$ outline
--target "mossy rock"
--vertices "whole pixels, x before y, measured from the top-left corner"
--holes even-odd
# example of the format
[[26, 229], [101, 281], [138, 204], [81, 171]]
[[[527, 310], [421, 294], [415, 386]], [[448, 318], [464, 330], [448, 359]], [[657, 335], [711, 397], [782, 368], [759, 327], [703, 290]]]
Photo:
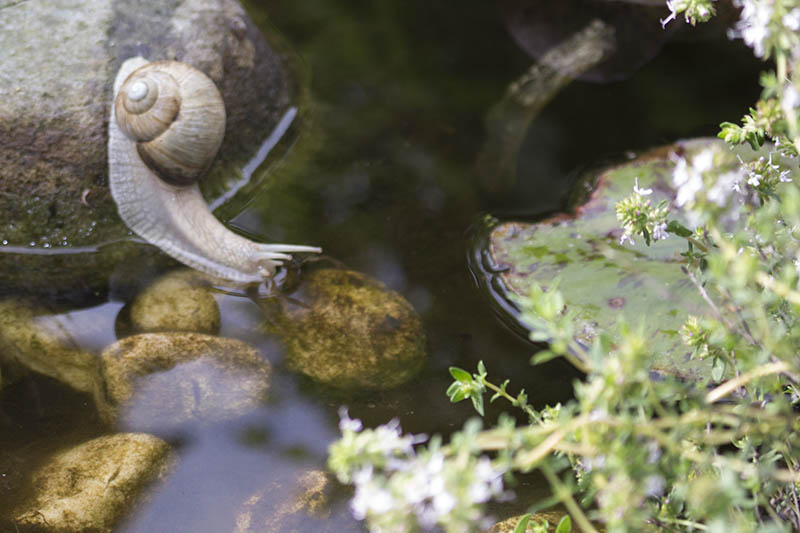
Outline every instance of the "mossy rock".
[[594, 174], [577, 184], [573, 194], [572, 211], [535, 222], [489, 220], [486, 229], [488, 236], [471, 256], [484, 258], [483, 265], [473, 264], [473, 270], [480, 270], [487, 290], [499, 292], [504, 303], [502, 312], [524, 330], [528, 327], [520, 318], [516, 301], [527, 296], [535, 283], [546, 290], [556, 282], [565, 299], [567, 307], [576, 313], [577, 341], [590, 346], [599, 331], [612, 332], [622, 321], [635, 328], [643, 325], [648, 349], [654, 355], [650, 365], [653, 372], [696, 380], [708, 378], [712, 361], [689, 357], [691, 352], [680, 339], [679, 330], [689, 314], [704, 315], [710, 312], [698, 290], [684, 272], [686, 241], [675, 236], [646, 245], [640, 236], [634, 245], [620, 243], [622, 231], [616, 217], [615, 204], [632, 193], [636, 178], [640, 187], [654, 190], [649, 198], [653, 206], [665, 199], [671, 206], [670, 218], [683, 219], [682, 211], [674, 205], [675, 193], [671, 177], [675, 152], [690, 160], [705, 148], [714, 147], [733, 163], [737, 156], [753, 158], [760, 155], [750, 150], [729, 151], [720, 140], [701, 139], [681, 142], [651, 151], [633, 160]]
[[79, 345], [70, 329], [71, 324], [64, 321], [64, 317], [50, 314], [47, 310], [28, 303], [10, 299], [0, 301], [0, 363], [5, 369], [5, 378], [13, 381], [29, 371], [37, 372], [55, 379], [77, 391], [93, 394], [102, 388], [102, 381], [97, 356]]
[[125, 338], [106, 348], [100, 356], [105, 387], [95, 395], [96, 404], [101, 416], [107, 423], [130, 430], [161, 434], [171, 432], [188, 424], [204, 424], [240, 416], [263, 404], [267, 398], [271, 377], [271, 368], [268, 362], [255, 347], [242, 341], [195, 333], [146, 333]]
[[236, 0], [173, 0], [142, 5], [131, 0], [92, 0], [74, 5], [54, 0], [0, 3], [0, 126], [0, 276], [0, 285], [11, 290], [35, 292], [57, 288], [91, 291], [104, 288], [114, 266], [132, 259], [141, 262], [142, 246], [118, 243], [129, 238], [129, 231], [119, 218], [107, 184], [107, 129], [114, 76], [124, 60], [140, 54], [150, 60], [175, 59], [191, 64], [208, 74], [217, 84], [226, 103], [227, 119], [226, 135], [220, 153], [202, 187], [208, 197], [218, 197], [230, 185], [288, 109], [292, 93], [285, 57], [269, 44]]
[[386, 390], [406, 383], [418, 373], [426, 359], [425, 336], [421, 319], [408, 301], [379, 281], [358, 272], [328, 268], [313, 270], [304, 275], [300, 288], [287, 299], [278, 299], [278, 306], [265, 326], [266, 330], [279, 336], [286, 348], [286, 357], [289, 367], [327, 385], [343, 389]]
[[32, 475], [32, 496], [14, 510], [12, 518], [15, 525], [24, 528], [19, 530], [69, 533], [88, 532], [110, 532], [123, 516], [145, 497], [144, 490], [155, 481], [166, 476], [173, 466], [175, 459], [168, 444], [149, 434], [121, 433], [97, 438], [55, 454]]
[[[546, 522], [546, 533], [555, 533], [557, 527], [561, 521], [567, 514], [562, 511], [544, 511], [531, 515], [525, 533], [534, 533], [536, 524], [540, 526]], [[517, 526], [525, 515], [517, 515], [501, 521], [495, 524], [489, 529], [487, 533], [514, 533]], [[573, 521], [571, 532], [578, 533], [584, 530], [576, 526]], [[605, 529], [594, 524], [595, 528], [602, 533]]]
[[332, 493], [337, 484], [330, 473], [316, 469], [299, 473], [289, 485], [274, 482], [250, 495], [237, 511], [235, 533], [277, 533], [285, 531], [304, 531], [327, 532], [339, 531], [337, 523], [331, 524]]
[[194, 332], [215, 335], [219, 333], [221, 318], [220, 310], [209, 283], [199, 272], [188, 269], [180, 269], [168, 273], [155, 281], [135, 296], [126, 315], [129, 319], [129, 330], [138, 333], [161, 332]]

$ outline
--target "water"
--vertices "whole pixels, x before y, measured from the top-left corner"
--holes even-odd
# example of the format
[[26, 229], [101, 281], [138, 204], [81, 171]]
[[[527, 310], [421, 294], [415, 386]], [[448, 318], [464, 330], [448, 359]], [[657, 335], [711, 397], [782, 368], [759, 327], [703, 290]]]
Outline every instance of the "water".
[[[444, 394], [451, 364], [472, 370], [481, 358], [498, 381], [511, 376], [513, 389], [525, 387], [534, 406], [568, 399], [577, 373], [560, 360], [533, 369], [526, 362], [535, 349], [497, 320], [467, 270], [467, 229], [485, 213], [536, 216], [558, 208], [575, 170], [607, 157], [689, 136], [714, 135], [720, 121], [738, 119], [757, 98], [757, 64], [743, 46], [712, 35], [701, 41], [674, 41], [629, 80], [603, 85], [576, 82], [560, 93], [529, 128], [517, 162], [517, 181], [503, 188], [475, 171], [476, 158], [485, 140], [484, 119], [487, 110], [532, 62], [509, 37], [501, 15], [492, 3], [468, 0], [457, 4], [416, 0], [395, 0], [370, 3], [338, 0], [248, 2], [252, 17], [269, 32], [280, 32], [279, 44], [298, 61], [296, 75], [310, 92], [298, 102], [298, 140], [281, 161], [271, 161], [263, 185], [251, 200], [236, 199], [217, 213], [235, 228], [270, 240], [321, 245], [329, 256], [352, 269], [372, 275], [407, 297], [424, 319], [429, 361], [418, 380], [389, 392], [348, 395], [319, 387], [284, 368], [280, 346], [266, 339], [253, 339], [274, 366], [271, 403], [238, 419], [166, 436], [179, 452], [182, 461], [163, 487], [125, 521], [123, 531], [233, 531], [243, 508], [273, 514], [297, 487], [297, 474], [324, 467], [327, 444], [338, 435], [336, 409], [347, 404], [352, 415], [373, 426], [397, 417], [407, 432], [450, 434], [474, 413], [468, 404], [450, 405]], [[0, 517], [27, 490], [26, 479], [39, 462], [55, 449], [106, 433], [88, 399], [45, 377], [32, 376], [0, 392]], [[79, 339], [89, 349], [114, 340], [113, 319], [122, 303], [113, 301], [70, 315], [75, 324], [103, 323]], [[257, 309], [246, 300], [228, 296], [220, 298], [223, 315], [222, 335], [239, 336], [260, 319]], [[329, 531], [359, 531], [347, 512], [346, 490], [334, 493]], [[545, 487], [536, 477], [525, 477], [516, 490], [527, 503], [542, 495]], [[314, 521], [295, 526], [302, 531], [314, 528]], [[491, 422], [500, 410], [493, 406], [486, 416]], [[0, 531], [14, 530], [0, 519]], [[501, 507], [498, 514], [520, 510]]]

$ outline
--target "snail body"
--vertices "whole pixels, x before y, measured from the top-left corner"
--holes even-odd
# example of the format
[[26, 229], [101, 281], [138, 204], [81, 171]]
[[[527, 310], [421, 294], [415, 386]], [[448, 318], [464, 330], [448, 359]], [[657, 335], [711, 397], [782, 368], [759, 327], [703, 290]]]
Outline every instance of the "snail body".
[[212, 80], [191, 66], [174, 61], [149, 62], [140, 56], [123, 62], [114, 84], [114, 96], [109, 123], [109, 184], [120, 215], [130, 229], [171, 256], [189, 266], [213, 276], [240, 283], [259, 282], [274, 275], [276, 268], [294, 252], [321, 252], [319, 248], [311, 246], [257, 243], [232, 232], [214, 217], [201, 195], [197, 182], [211, 165], [224, 136], [225, 124], [224, 103]]

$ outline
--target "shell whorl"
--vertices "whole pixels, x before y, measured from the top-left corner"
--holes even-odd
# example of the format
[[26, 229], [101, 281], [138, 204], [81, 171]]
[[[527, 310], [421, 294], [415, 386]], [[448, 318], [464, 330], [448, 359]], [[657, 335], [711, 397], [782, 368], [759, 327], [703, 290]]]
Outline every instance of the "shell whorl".
[[200, 179], [210, 166], [221, 144], [225, 129], [225, 112], [223, 100], [213, 81], [202, 72], [186, 64], [174, 61], [158, 61], [146, 65], [133, 72], [120, 87], [115, 104], [115, 118], [122, 131], [136, 143], [138, 152], [143, 161], [160, 177], [172, 185], [188, 185]]
[[[130, 229], [171, 256], [187, 265], [216, 277], [238, 284], [259, 283], [274, 275], [277, 268], [295, 252], [320, 253], [321, 249], [313, 246], [257, 243], [232, 232], [213, 216], [201, 193], [197, 183], [181, 186], [175, 186], [164, 181], [153, 167], [144, 163], [141, 146], [158, 141], [163, 135], [156, 134], [150, 141], [136, 142], [130, 124], [120, 119], [119, 108], [127, 105], [123, 118], [130, 113], [148, 107], [143, 102], [169, 91], [158, 84], [154, 94], [149, 81], [136, 86], [133, 75], [156, 63], [150, 63], [142, 57], [134, 57], [124, 61], [114, 81], [114, 93], [109, 130], [108, 156], [109, 166], [109, 186], [120, 216]], [[202, 122], [197, 119], [196, 103], [185, 108], [186, 101], [199, 91], [205, 91], [196, 84], [190, 84], [187, 89], [183, 81], [197, 71], [176, 62], [178, 75], [171, 73], [178, 87], [181, 105], [176, 122], [184, 121], [200, 135], [203, 127], [219, 128], [219, 140], [224, 129], [224, 107], [221, 121]], [[119, 97], [126, 83], [129, 89], [127, 96]], [[218, 146], [218, 140], [210, 151], [213, 158]]]

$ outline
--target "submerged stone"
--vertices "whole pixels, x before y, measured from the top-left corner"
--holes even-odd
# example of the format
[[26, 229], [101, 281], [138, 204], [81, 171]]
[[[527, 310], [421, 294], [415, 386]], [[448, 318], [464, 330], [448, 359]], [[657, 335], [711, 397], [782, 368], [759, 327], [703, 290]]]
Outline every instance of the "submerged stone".
[[[297, 475], [291, 488], [276, 483], [258, 491], [249, 497], [240, 508], [236, 516], [236, 533], [276, 533], [284, 531], [339, 531], [335, 528], [340, 524], [330, 524], [332, 488], [336, 485], [331, 473], [318, 470], [311, 470]], [[276, 504], [269, 504], [275, 501], [276, 494], [288, 495]]]
[[101, 379], [98, 361], [95, 355], [81, 348], [78, 342], [74, 339], [69, 327], [60, 320], [58, 316], [53, 316], [43, 310], [28, 304], [11, 299], [0, 302], [0, 359], [8, 374], [12, 376], [23, 371], [34, 371], [53, 378], [78, 391], [89, 393], [94, 393], [101, 388]]
[[135, 297], [130, 307], [129, 316], [132, 330], [136, 332], [177, 332], [181, 331], [214, 334], [219, 332], [221, 316], [219, 308], [209, 285], [197, 271], [182, 269], [167, 274], [150, 285]]
[[174, 460], [167, 443], [151, 435], [130, 433], [122, 433], [97, 438], [56, 454], [34, 473], [31, 482], [34, 494], [15, 509], [12, 518], [17, 525], [41, 531], [66, 533], [91, 531], [110, 532], [116, 523], [142, 499], [144, 489], [154, 481], [165, 476], [170, 470]]
[[348, 389], [388, 389], [406, 383], [420, 370], [425, 360], [425, 338], [421, 319], [408, 301], [395, 291], [388, 289], [383, 283], [358, 272], [336, 269], [318, 269], [304, 275], [301, 288], [289, 298], [278, 301], [280, 307], [272, 322], [265, 326], [280, 337], [286, 347], [287, 362], [291, 368], [327, 385]]
[[[532, 514], [528, 523], [525, 533], [532, 533], [534, 530], [534, 525], [547, 521], [547, 533], [554, 533], [558, 525], [566, 513], [562, 511], [545, 511]], [[486, 533], [514, 533], [517, 526], [524, 515], [517, 515], [494, 524]], [[572, 531], [577, 533], [584, 530], [576, 526], [574, 522], [572, 524]], [[605, 529], [595, 524], [595, 528], [599, 531], [605, 531]]]
[[187, 423], [207, 423], [241, 415], [264, 403], [269, 388], [271, 369], [269, 364], [255, 347], [242, 341], [195, 333], [146, 333], [125, 338], [106, 348], [101, 355], [105, 392], [95, 395], [97, 406], [103, 419], [120, 427], [155, 433], [168, 431]]
[[[674, 160], [671, 154], [676, 153], [690, 160], [705, 148], [714, 147], [732, 161], [736, 162], [737, 152], [728, 150], [720, 141], [703, 139], [681, 142], [649, 152], [638, 158], [589, 177], [577, 185], [573, 194], [574, 212], [555, 216], [535, 223], [515, 221], [490, 221], [487, 228], [488, 238], [477, 246], [471, 267], [482, 280], [485, 290], [500, 300], [501, 312], [525, 330], [528, 326], [520, 319], [516, 300], [527, 296], [535, 283], [548, 290], [558, 279], [567, 307], [577, 312], [577, 341], [590, 346], [600, 331], [613, 332], [621, 321], [633, 327], [643, 325], [649, 350], [653, 355], [651, 370], [697, 381], [710, 375], [711, 360], [690, 359], [690, 351], [681, 340], [679, 330], [689, 314], [702, 315], [708, 312], [708, 307], [695, 286], [682, 270], [687, 242], [675, 236], [646, 245], [640, 236], [634, 245], [619, 243], [622, 231], [616, 218], [615, 203], [632, 194], [636, 178], [641, 189], [652, 189], [652, 194], [647, 197], [654, 206], [664, 199], [673, 206], [670, 217], [681, 221], [685, 216], [674, 205], [675, 194], [671, 176]], [[754, 153], [749, 150], [738, 155], [752, 158]]]

